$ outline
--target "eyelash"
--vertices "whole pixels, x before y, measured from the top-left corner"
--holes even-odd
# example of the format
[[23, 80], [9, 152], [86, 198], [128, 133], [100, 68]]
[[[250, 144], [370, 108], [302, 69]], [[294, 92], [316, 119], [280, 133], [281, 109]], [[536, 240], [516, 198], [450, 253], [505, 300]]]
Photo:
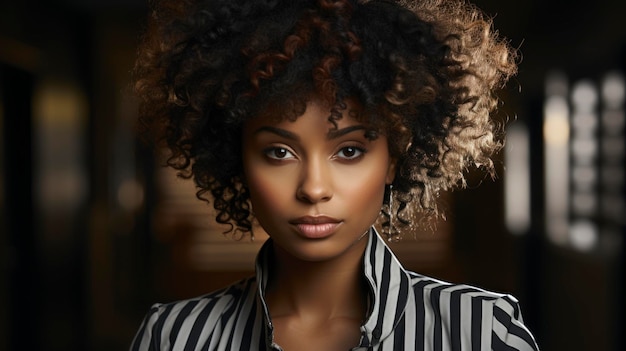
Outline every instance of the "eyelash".
[[347, 161], [353, 161], [362, 158], [367, 151], [366, 149], [358, 146], [344, 146], [338, 151], [336, 155], [338, 155], [348, 149], [353, 149], [353, 151], [356, 155], [357, 156], [345, 157], [340, 157], [343, 159]]
[[[277, 147], [272, 147], [268, 148], [263, 151], [266, 156], [271, 160], [276, 161], [280, 161], [285, 160], [285, 157], [276, 157], [275, 153], [278, 151], [283, 151], [288, 154], [290, 154], [294, 157], [293, 152], [288, 149], [284, 147], [275, 146]], [[274, 156], [272, 156], [272, 153], [274, 153]]]
[[[339, 150], [334, 156], [344, 161], [354, 161], [362, 158], [367, 151], [365, 148], [358, 146], [353, 146], [349, 145], [341, 148]], [[285, 160], [290, 159], [295, 157], [294, 153], [287, 148], [278, 146], [270, 147], [264, 150], [263, 152], [270, 160], [279, 162]], [[338, 156], [342, 153], [346, 153], [344, 152], [351, 148], [356, 155], [348, 156]], [[277, 152], [286, 153], [282, 157], [278, 157], [276, 154]], [[286, 156], [291, 155], [291, 158]]]

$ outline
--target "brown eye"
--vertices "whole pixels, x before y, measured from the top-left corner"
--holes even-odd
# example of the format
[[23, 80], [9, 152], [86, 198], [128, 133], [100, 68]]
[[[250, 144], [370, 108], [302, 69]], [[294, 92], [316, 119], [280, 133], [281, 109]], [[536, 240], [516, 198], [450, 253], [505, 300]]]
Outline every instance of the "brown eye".
[[337, 156], [343, 159], [351, 160], [356, 159], [362, 156], [365, 151], [364, 149], [357, 147], [348, 146], [341, 149], [337, 154]]
[[354, 148], [352, 147], [348, 147], [343, 150], [343, 156], [347, 157], [348, 158], [354, 157], [354, 156], [357, 152], [358, 151]]
[[269, 158], [279, 160], [293, 158], [294, 156], [288, 149], [280, 147], [274, 147], [265, 151], [265, 153]]
[[282, 148], [281, 148], [274, 150], [274, 155], [278, 158], [284, 158], [287, 154], [287, 150]]

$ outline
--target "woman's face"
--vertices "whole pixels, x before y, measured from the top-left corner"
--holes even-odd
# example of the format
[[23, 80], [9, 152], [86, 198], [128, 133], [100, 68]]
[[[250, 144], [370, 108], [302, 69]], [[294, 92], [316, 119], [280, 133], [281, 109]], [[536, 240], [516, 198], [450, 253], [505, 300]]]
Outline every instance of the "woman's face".
[[393, 180], [394, 168], [388, 150], [386, 137], [382, 135], [372, 141], [366, 137], [366, 126], [350, 116], [356, 107], [350, 103], [335, 128], [328, 120], [329, 108], [314, 100], [307, 105], [306, 112], [295, 121], [281, 120], [270, 113], [266, 113], [245, 123], [243, 135], [243, 158], [245, 177], [249, 189], [254, 213], [260, 224], [282, 250], [299, 259], [309, 261], [320, 261], [333, 259], [350, 250], [373, 223], [378, 215], [382, 204], [385, 185]]

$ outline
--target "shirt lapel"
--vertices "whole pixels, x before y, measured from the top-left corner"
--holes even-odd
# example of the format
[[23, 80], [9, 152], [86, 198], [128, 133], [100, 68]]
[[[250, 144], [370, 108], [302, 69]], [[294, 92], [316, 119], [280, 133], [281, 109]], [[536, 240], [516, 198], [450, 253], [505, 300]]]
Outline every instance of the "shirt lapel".
[[379, 343], [391, 335], [403, 316], [409, 296], [410, 282], [410, 277], [387, 245], [374, 228], [371, 227], [368, 244], [364, 257], [364, 273], [371, 290], [372, 297], [371, 302], [371, 312], [362, 328], [362, 347], [368, 347]]

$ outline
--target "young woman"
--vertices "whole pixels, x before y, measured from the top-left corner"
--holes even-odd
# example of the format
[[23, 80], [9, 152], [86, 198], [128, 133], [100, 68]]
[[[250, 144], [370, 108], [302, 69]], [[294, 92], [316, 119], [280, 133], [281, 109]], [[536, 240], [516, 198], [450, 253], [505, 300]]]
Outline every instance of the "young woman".
[[[270, 236], [257, 257], [256, 276], [201, 297], [152, 307], [136, 336], [131, 350], [537, 350], [534, 339], [524, 325], [516, 298], [464, 285], [450, 284], [404, 270], [383, 239], [399, 239], [401, 227], [409, 228], [405, 209], [412, 206], [426, 216], [436, 215], [436, 193], [463, 183], [463, 170], [477, 164], [492, 172], [491, 154], [501, 146], [491, 116], [498, 99], [492, 94], [516, 71], [514, 54], [477, 9], [463, 2], [420, 0], [414, 2], [334, 0], [201, 0], [197, 1], [163, 0], [156, 5], [135, 67], [143, 126], [172, 151], [168, 164], [196, 180], [200, 196], [214, 205], [219, 223], [229, 224], [232, 232], [252, 234], [255, 220]], [[384, 216], [383, 238], [371, 227], [379, 216]]]

